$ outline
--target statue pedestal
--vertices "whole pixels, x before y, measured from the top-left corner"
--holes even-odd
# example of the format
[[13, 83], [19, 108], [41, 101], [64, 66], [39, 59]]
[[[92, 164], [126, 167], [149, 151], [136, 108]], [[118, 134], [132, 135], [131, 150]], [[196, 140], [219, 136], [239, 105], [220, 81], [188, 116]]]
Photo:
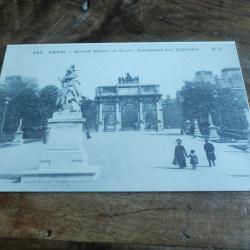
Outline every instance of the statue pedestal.
[[209, 140], [215, 141], [219, 141], [220, 139], [220, 138], [217, 131], [217, 127], [216, 127], [212, 125], [209, 127]]
[[121, 125], [120, 121], [116, 121], [115, 126], [115, 131], [119, 132], [121, 129]]
[[103, 132], [104, 130], [104, 123], [103, 122], [99, 122], [97, 131], [99, 132]]
[[144, 131], [145, 129], [145, 124], [144, 120], [140, 120], [140, 125], [139, 129], [140, 131]]
[[194, 125], [194, 135], [192, 136], [197, 137], [202, 137], [202, 135], [200, 131], [199, 125], [197, 120], [195, 120]]
[[48, 120], [48, 126], [50, 129], [48, 136], [48, 142], [44, 151], [41, 156], [37, 169], [28, 171], [22, 174], [21, 181], [29, 182], [32, 181], [45, 181], [53, 178], [53, 180], [71, 177], [75, 180], [82, 180], [82, 178], [90, 177], [92, 178], [98, 175], [100, 168], [93, 166], [88, 166], [87, 154], [83, 145], [84, 138], [83, 131], [83, 120], [81, 112], [70, 112], [70, 110], [66, 110], [61, 112], [56, 112], [53, 114], [53, 118]]
[[161, 120], [158, 120], [157, 123], [157, 129], [158, 133], [159, 131], [163, 131], [164, 129], [163, 125]]
[[194, 133], [194, 137], [202, 137], [202, 135], [199, 129], [200, 128], [195, 128]]
[[12, 140], [12, 144], [18, 145], [22, 145], [23, 143], [23, 131], [19, 130], [15, 132], [13, 142]]
[[219, 142], [217, 141], [220, 141], [220, 136], [218, 135], [217, 128], [213, 123], [211, 114], [208, 114], [208, 121], [210, 125], [209, 126], [209, 140], [215, 141]]

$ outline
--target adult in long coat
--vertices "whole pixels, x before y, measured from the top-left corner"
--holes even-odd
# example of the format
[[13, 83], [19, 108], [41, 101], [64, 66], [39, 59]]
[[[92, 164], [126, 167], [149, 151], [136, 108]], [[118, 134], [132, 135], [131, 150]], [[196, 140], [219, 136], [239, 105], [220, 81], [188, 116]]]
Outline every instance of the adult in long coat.
[[214, 167], [215, 166], [215, 162], [216, 158], [215, 153], [215, 149], [212, 143], [209, 142], [208, 139], [205, 140], [204, 149], [206, 153], [207, 159], [209, 163], [209, 167], [213, 166], [212, 165], [212, 163]]
[[176, 140], [177, 144], [175, 148], [174, 157], [175, 155], [176, 162], [180, 168], [186, 168], [186, 160], [187, 154], [184, 146], [182, 144], [181, 146], [182, 140], [178, 139]]

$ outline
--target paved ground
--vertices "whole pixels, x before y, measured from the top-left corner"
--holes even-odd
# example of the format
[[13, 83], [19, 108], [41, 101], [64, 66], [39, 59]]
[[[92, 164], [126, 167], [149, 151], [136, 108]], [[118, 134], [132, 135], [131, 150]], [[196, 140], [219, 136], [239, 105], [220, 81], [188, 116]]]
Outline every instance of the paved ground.
[[[12, 183], [8, 180], [0, 181], [0, 189], [23, 190], [48, 190], [91, 191], [160, 191], [168, 190], [171, 191], [210, 190], [250, 190], [250, 153], [246, 153], [231, 147], [225, 144], [215, 144], [217, 160], [216, 167], [209, 168], [203, 148], [203, 140], [187, 136], [182, 136], [183, 144], [188, 152], [192, 149], [196, 150], [200, 163], [196, 170], [192, 170], [190, 166], [186, 169], [179, 169], [172, 165], [174, 147], [176, 138], [180, 136], [162, 134], [138, 132], [125, 132], [115, 133], [112, 132], [108, 133], [93, 133], [91, 140], [85, 141], [85, 145], [89, 159], [89, 165], [99, 165], [103, 167], [100, 176], [95, 180], [87, 180], [83, 182], [57, 182], [36, 185], [16, 183]], [[1, 172], [15, 172], [25, 169], [35, 168], [37, 165], [37, 160], [44, 147], [43, 144], [37, 142], [19, 146], [0, 149], [0, 160]]]

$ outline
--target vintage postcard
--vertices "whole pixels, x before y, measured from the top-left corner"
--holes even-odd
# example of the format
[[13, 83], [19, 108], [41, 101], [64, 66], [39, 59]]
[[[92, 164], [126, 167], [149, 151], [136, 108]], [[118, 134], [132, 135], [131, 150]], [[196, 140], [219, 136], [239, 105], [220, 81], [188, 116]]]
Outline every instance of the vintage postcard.
[[129, 191], [246, 191], [250, 190], [250, 115], [247, 97], [235, 43], [231, 42], [207, 42], [161, 43], [56, 44], [36, 45], [8, 45], [0, 77], [0, 191], [86, 191], [90, 192]]

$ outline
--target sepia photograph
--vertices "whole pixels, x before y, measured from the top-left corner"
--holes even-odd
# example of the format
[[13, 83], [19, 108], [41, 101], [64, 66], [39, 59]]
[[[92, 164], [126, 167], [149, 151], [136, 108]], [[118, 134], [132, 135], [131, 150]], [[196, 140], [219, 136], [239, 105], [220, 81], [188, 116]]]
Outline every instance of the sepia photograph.
[[235, 42], [156, 42], [154, 43], [116, 43], [12, 45], [7, 46], [0, 79], [0, 191], [50, 192], [54, 191], [71, 192], [126, 192], [179, 191], [250, 191], [250, 111]]

